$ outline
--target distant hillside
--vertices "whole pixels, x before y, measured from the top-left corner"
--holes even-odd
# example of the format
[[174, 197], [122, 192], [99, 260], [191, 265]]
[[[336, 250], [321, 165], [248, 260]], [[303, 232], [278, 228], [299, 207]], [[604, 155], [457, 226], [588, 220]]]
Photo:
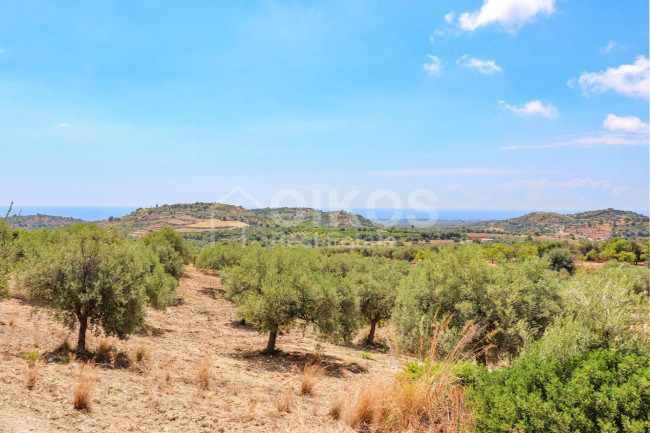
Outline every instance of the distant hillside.
[[114, 218], [100, 222], [103, 226], [115, 228], [125, 233], [135, 236], [142, 236], [148, 232], [166, 227], [171, 227], [180, 232], [191, 233], [225, 230], [250, 226], [259, 227], [295, 227], [299, 226], [312, 227], [376, 227], [376, 224], [362, 216], [343, 211], [333, 211], [327, 212], [306, 208], [269, 208], [249, 210], [239, 206], [216, 203], [194, 203], [166, 205], [149, 208], [139, 209], [121, 218]]
[[51, 229], [68, 225], [79, 223], [85, 221], [74, 218], [37, 214], [35, 215], [18, 215], [10, 216], [7, 220], [7, 224], [11, 227], [16, 229], [29, 230]]
[[566, 215], [548, 212], [535, 212], [516, 218], [500, 221], [489, 221], [477, 223], [473, 225], [476, 229], [518, 234], [536, 234], [561, 236], [568, 235], [596, 240], [604, 240], [617, 237], [629, 239], [638, 239], [647, 238], [649, 234], [649, 220], [646, 216], [629, 211], [611, 209], [584, 212]]

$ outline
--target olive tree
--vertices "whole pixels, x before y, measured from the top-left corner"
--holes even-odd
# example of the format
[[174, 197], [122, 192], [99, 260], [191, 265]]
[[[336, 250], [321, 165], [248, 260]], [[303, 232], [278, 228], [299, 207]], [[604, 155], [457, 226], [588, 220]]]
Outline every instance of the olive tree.
[[353, 271], [348, 274], [347, 281], [358, 294], [360, 311], [370, 325], [370, 330], [366, 340], [372, 343], [374, 340], [376, 328], [379, 323], [390, 318], [393, 311], [398, 291], [399, 280], [408, 272], [408, 263], [400, 261], [393, 261], [383, 258], [376, 257], [359, 260]]
[[148, 305], [163, 309], [174, 301], [177, 281], [165, 272], [155, 253], [140, 243], [130, 241], [115, 232], [110, 232], [93, 225], [79, 225], [58, 229], [28, 257], [20, 275], [20, 284], [26, 291], [30, 302], [37, 307], [44, 308], [52, 312], [55, 318], [71, 328], [79, 326], [77, 350], [85, 351], [86, 333], [89, 328], [102, 329], [105, 334], [125, 338], [144, 324]]
[[184, 271], [184, 267], [189, 261], [191, 254], [188, 246], [180, 234], [169, 227], [166, 227], [161, 230], [150, 232], [141, 239], [143, 243], [157, 254], [166, 272], [175, 278], [179, 280]]
[[335, 281], [331, 276], [320, 271], [320, 254], [312, 250], [293, 248], [276, 248], [270, 249], [252, 248], [242, 258], [239, 265], [224, 269], [223, 280], [229, 288], [228, 294], [236, 303], [239, 311], [246, 320], [254, 324], [260, 332], [268, 332], [269, 336], [266, 348], [267, 353], [274, 353], [278, 334], [294, 325], [299, 320], [305, 324], [312, 323], [325, 335], [335, 335], [340, 328], [337, 322], [339, 301]]
[[[415, 265], [411, 272], [402, 281], [393, 320], [403, 343], [407, 349], [416, 350], [421, 341], [431, 337], [435, 318], [452, 315], [447, 339], [441, 343], [454, 342], [467, 322], [475, 323], [479, 328], [475, 341], [476, 348], [485, 348], [495, 344], [497, 351], [509, 355], [516, 355], [526, 342], [543, 334], [551, 319], [560, 309], [560, 283], [555, 272], [549, 270], [549, 260], [531, 257], [519, 262], [512, 262], [497, 266], [491, 266], [476, 246], [464, 246], [460, 248], [447, 248]], [[484, 350], [479, 360], [486, 363]]]
[[6, 225], [4, 221], [0, 220], [0, 299], [7, 297], [9, 293], [8, 288], [8, 279], [10, 268], [12, 262], [13, 240], [12, 230]]

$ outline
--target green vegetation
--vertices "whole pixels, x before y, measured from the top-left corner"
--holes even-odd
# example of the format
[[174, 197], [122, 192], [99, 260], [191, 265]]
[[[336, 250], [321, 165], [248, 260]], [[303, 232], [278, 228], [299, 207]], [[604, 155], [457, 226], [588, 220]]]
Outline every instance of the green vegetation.
[[513, 431], [530, 432], [617, 432], [644, 433], [650, 429], [650, 355], [603, 349], [597, 349], [562, 359], [556, 359], [531, 353], [517, 361], [512, 367], [479, 374], [470, 394], [475, 415], [477, 432], [506, 433]]
[[27, 293], [28, 300], [36, 306], [50, 310], [56, 318], [70, 327], [79, 326], [77, 350], [85, 351], [86, 332], [89, 327], [99, 327], [108, 335], [114, 335], [123, 338], [137, 329], [144, 323], [147, 304], [162, 309], [173, 302], [178, 282], [166, 273], [155, 252], [118, 234], [93, 226], [95, 225], [79, 225], [57, 229], [34, 250], [22, 265], [20, 276], [21, 285]]

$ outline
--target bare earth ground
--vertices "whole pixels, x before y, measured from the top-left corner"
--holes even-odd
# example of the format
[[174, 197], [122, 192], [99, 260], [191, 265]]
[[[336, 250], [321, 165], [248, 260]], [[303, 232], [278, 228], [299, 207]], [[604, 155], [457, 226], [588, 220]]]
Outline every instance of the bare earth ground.
[[[179, 287], [180, 303], [164, 312], [150, 311], [147, 321], [147, 331], [138, 333], [125, 341], [109, 338], [109, 343], [129, 354], [142, 345], [151, 350], [151, 357], [139, 368], [114, 368], [108, 365], [97, 365], [89, 370], [94, 378], [90, 413], [73, 409], [73, 392], [83, 364], [74, 360], [66, 365], [45, 354], [53, 350], [68, 336], [73, 345], [77, 336], [52, 320], [43, 312], [32, 314], [32, 309], [17, 298], [0, 302], [0, 432], [104, 431], [193, 432], [330, 432], [346, 431], [345, 426], [328, 415], [332, 402], [342, 395], [351, 395], [358, 386], [368, 381], [384, 381], [400, 369], [404, 360], [363, 347], [348, 347], [319, 342], [314, 336], [296, 329], [278, 338], [278, 346], [284, 353], [272, 357], [261, 355], [258, 350], [265, 347], [267, 337], [248, 327], [239, 325], [233, 305], [226, 300], [214, 296], [215, 289], [222, 290], [218, 277], [203, 274], [190, 266]], [[319, 355], [323, 366], [327, 367], [325, 375], [318, 383], [312, 396], [299, 395], [302, 367]], [[42, 357], [37, 363], [38, 377], [35, 386], [30, 391], [26, 385], [29, 366], [23, 354], [36, 348]], [[196, 377], [200, 362], [208, 358], [213, 377], [207, 390], [199, 390]], [[279, 411], [276, 402], [291, 389], [295, 396], [289, 413]], [[88, 346], [93, 351], [99, 343], [100, 337], [91, 337]], [[363, 352], [372, 354], [373, 360], [362, 359]]]

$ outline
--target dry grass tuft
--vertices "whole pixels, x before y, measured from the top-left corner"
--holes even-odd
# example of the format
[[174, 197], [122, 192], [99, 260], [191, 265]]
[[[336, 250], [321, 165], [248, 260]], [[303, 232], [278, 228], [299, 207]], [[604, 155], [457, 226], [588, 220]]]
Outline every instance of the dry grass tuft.
[[30, 368], [27, 375], [26, 386], [29, 390], [32, 390], [36, 384], [39, 374], [39, 370], [37, 366], [33, 366], [35, 367]]
[[[470, 347], [478, 332], [478, 327], [470, 323], [465, 326], [459, 338], [446, 356], [440, 356], [439, 350], [443, 335], [452, 317], [444, 317], [435, 332], [422, 359], [426, 359], [421, 376], [415, 379], [396, 378], [391, 382], [384, 384], [368, 384], [360, 388], [350, 401], [336, 402], [329, 413], [334, 417], [338, 416], [349, 426], [358, 431], [371, 431], [394, 432], [411, 431], [437, 433], [455, 433], [472, 427], [471, 413], [465, 403], [464, 396], [465, 387], [457, 383], [454, 368], [459, 361], [467, 361], [475, 357], [478, 344]], [[425, 344], [421, 342], [420, 349], [424, 352]]]
[[287, 388], [283, 394], [279, 395], [276, 399], [276, 407], [279, 412], [283, 412], [290, 413], [291, 411], [295, 396], [294, 392], [291, 388]]
[[112, 363], [112, 354], [113, 348], [110, 344], [106, 338], [102, 338], [99, 343], [96, 352], [96, 357], [97, 362], [102, 363]]
[[129, 362], [131, 366], [131, 369], [142, 373], [146, 372], [150, 369], [148, 363], [151, 358], [152, 350], [149, 346], [144, 345], [140, 345], [131, 351], [129, 355]]
[[211, 363], [210, 358], [206, 356], [201, 361], [198, 367], [196, 380], [197, 382], [197, 386], [202, 390], [208, 390], [212, 379], [211, 367]]
[[333, 419], [338, 420], [340, 419], [343, 412], [344, 407], [345, 403], [345, 399], [343, 395], [338, 395], [332, 403], [331, 408], [330, 406], [329, 414]]
[[325, 371], [325, 367], [320, 366], [317, 364], [308, 364], [304, 366], [301, 382], [301, 386], [300, 390], [301, 394], [306, 395], [311, 395], [315, 386], [320, 380], [323, 376]]
[[82, 367], [78, 382], [74, 389], [73, 398], [73, 407], [78, 410], [90, 412], [91, 408], [91, 400], [94, 377], [91, 371], [87, 371], [88, 367]]

